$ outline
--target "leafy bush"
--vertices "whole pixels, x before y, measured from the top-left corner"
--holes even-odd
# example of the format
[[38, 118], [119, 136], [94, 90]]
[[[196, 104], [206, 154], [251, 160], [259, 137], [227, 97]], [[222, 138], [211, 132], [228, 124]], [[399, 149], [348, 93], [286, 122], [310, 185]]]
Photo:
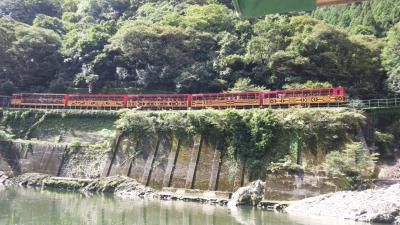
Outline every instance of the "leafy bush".
[[351, 187], [355, 187], [363, 181], [372, 177], [376, 164], [378, 153], [370, 154], [368, 150], [363, 147], [362, 143], [358, 142], [354, 142], [345, 145], [343, 152], [334, 151], [329, 153], [326, 157], [325, 163], [324, 165], [325, 169], [331, 172], [335, 175], [346, 178], [348, 183]]
[[78, 140], [73, 140], [69, 145], [69, 146], [74, 148], [79, 147], [83, 146], [82, 145], [82, 143]]
[[361, 101], [363, 100], [356, 99], [352, 99], [348, 101], [348, 107], [357, 109], [361, 109], [365, 107], [366, 105]]
[[13, 138], [13, 135], [10, 134], [5, 131], [1, 130], [0, 131], [0, 141], [7, 141]]
[[294, 83], [286, 84], [281, 88], [286, 89], [299, 89], [316, 88], [332, 88], [333, 86], [331, 83], [327, 82], [322, 82], [312, 81], [308, 80], [307, 82], [303, 83]]
[[265, 90], [265, 87], [253, 85], [251, 82], [252, 81], [248, 78], [239, 78], [235, 83], [233, 87], [229, 89], [229, 92], [233, 92], [250, 91], [261, 91]]
[[269, 163], [276, 162], [280, 159], [290, 156], [293, 163], [302, 164], [300, 160], [302, 151], [307, 151], [317, 154], [320, 149], [331, 149], [340, 146], [351, 138], [355, 136], [357, 125], [365, 119], [359, 112], [350, 112], [345, 109], [330, 110], [316, 109], [295, 109], [276, 111], [264, 109], [240, 110], [229, 109], [225, 110], [166, 111], [153, 112], [128, 110], [120, 111], [120, 117], [116, 122], [116, 128], [128, 134], [140, 137], [161, 134], [174, 134], [180, 137], [201, 134], [212, 140], [220, 140], [224, 142], [226, 156], [235, 161], [241, 161], [246, 164], [246, 169], [252, 177], [261, 177]]

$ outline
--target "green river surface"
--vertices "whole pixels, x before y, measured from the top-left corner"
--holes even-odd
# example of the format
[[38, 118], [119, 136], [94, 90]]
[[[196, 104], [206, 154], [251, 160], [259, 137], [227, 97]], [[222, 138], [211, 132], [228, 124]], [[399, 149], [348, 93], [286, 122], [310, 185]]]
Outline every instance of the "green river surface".
[[131, 200], [125, 200], [108, 195], [97, 195], [89, 196], [79, 193], [70, 193], [54, 191], [17, 188], [0, 189], [0, 224], [13, 225], [84, 225], [88, 224], [115, 225], [220, 225], [339, 225], [361, 225], [365, 223], [360, 223], [329, 218], [288, 216], [287, 214], [275, 213], [253, 208], [239, 208], [234, 210], [230, 210], [226, 207], [176, 201], [142, 200], [143, 199]]

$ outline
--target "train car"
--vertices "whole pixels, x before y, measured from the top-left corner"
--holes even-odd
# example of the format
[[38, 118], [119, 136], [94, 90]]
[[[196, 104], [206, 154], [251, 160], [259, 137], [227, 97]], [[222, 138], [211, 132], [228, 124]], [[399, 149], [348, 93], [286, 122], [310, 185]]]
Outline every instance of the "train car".
[[191, 108], [205, 108], [209, 107], [214, 108], [242, 108], [255, 107], [259, 107], [261, 103], [261, 92], [227, 92], [223, 93], [201, 94], [193, 94], [192, 97]]
[[[276, 107], [288, 107], [294, 105], [304, 105], [309, 106], [318, 105], [322, 106], [332, 104], [337, 104], [345, 102], [345, 91], [341, 86], [336, 88], [303, 89], [295, 90], [285, 90], [252, 92], [233, 92], [202, 94], [140, 94], [130, 95], [108, 94], [47, 94], [27, 93], [13, 94], [9, 104], [13, 107], [17, 107], [76, 108], [88, 108], [111, 109], [129, 108], [148, 109], [158, 110], [163, 109], [189, 109], [214, 108], [218, 109], [229, 108]], [[0, 106], [5, 103], [0, 102]]]
[[130, 108], [154, 109], [186, 109], [190, 107], [191, 98], [191, 94], [142, 94], [138, 95], [127, 95], [127, 107]]
[[12, 106], [27, 107], [64, 107], [65, 105], [65, 95], [63, 94], [58, 94], [26, 93], [21, 93], [17, 94], [13, 94], [11, 97], [10, 105]]
[[341, 103], [345, 101], [345, 97], [344, 88], [340, 87], [336, 88], [330, 88], [308, 89], [290, 90], [286, 90], [272, 91], [264, 92], [262, 96], [262, 106], [277, 106], [288, 105], [286, 106], [295, 105], [309, 105], [322, 104], [337, 103]]
[[67, 107], [78, 108], [86, 108], [90, 107], [95, 108], [122, 108], [126, 107], [126, 95], [104, 94], [70, 94], [66, 95], [66, 105]]
[[7, 96], [0, 96], [0, 107], [7, 107], [9, 104], [10, 98]]

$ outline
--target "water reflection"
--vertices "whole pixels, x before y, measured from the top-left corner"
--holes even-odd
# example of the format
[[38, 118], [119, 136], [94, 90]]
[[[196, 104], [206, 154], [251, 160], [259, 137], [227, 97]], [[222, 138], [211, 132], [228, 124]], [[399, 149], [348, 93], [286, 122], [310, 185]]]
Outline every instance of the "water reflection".
[[110, 225], [201, 225], [315, 225], [322, 225], [326, 224], [333, 225], [358, 225], [363, 224], [346, 221], [338, 221], [324, 218], [294, 217], [281, 214], [277, 214], [255, 209], [245, 208], [230, 210], [224, 207], [207, 205], [201, 205], [192, 203], [145, 200], [123, 200], [104, 195], [88, 197], [81, 194], [71, 193], [64, 193], [48, 191], [41, 191], [29, 189], [9, 189], [0, 191], [0, 224], [43, 225], [51, 224], [70, 225], [93, 224]]

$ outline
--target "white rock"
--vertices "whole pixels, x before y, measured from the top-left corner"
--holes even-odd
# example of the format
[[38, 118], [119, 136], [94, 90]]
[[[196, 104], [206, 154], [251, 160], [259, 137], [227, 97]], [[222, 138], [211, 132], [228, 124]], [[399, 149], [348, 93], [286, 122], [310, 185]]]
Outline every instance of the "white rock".
[[327, 216], [358, 221], [386, 223], [393, 223], [397, 220], [399, 220], [400, 214], [400, 184], [396, 184], [386, 188], [353, 192], [348, 191], [329, 194], [301, 200], [290, 205], [286, 210], [288, 213], [295, 214], [309, 214], [321, 216]]

